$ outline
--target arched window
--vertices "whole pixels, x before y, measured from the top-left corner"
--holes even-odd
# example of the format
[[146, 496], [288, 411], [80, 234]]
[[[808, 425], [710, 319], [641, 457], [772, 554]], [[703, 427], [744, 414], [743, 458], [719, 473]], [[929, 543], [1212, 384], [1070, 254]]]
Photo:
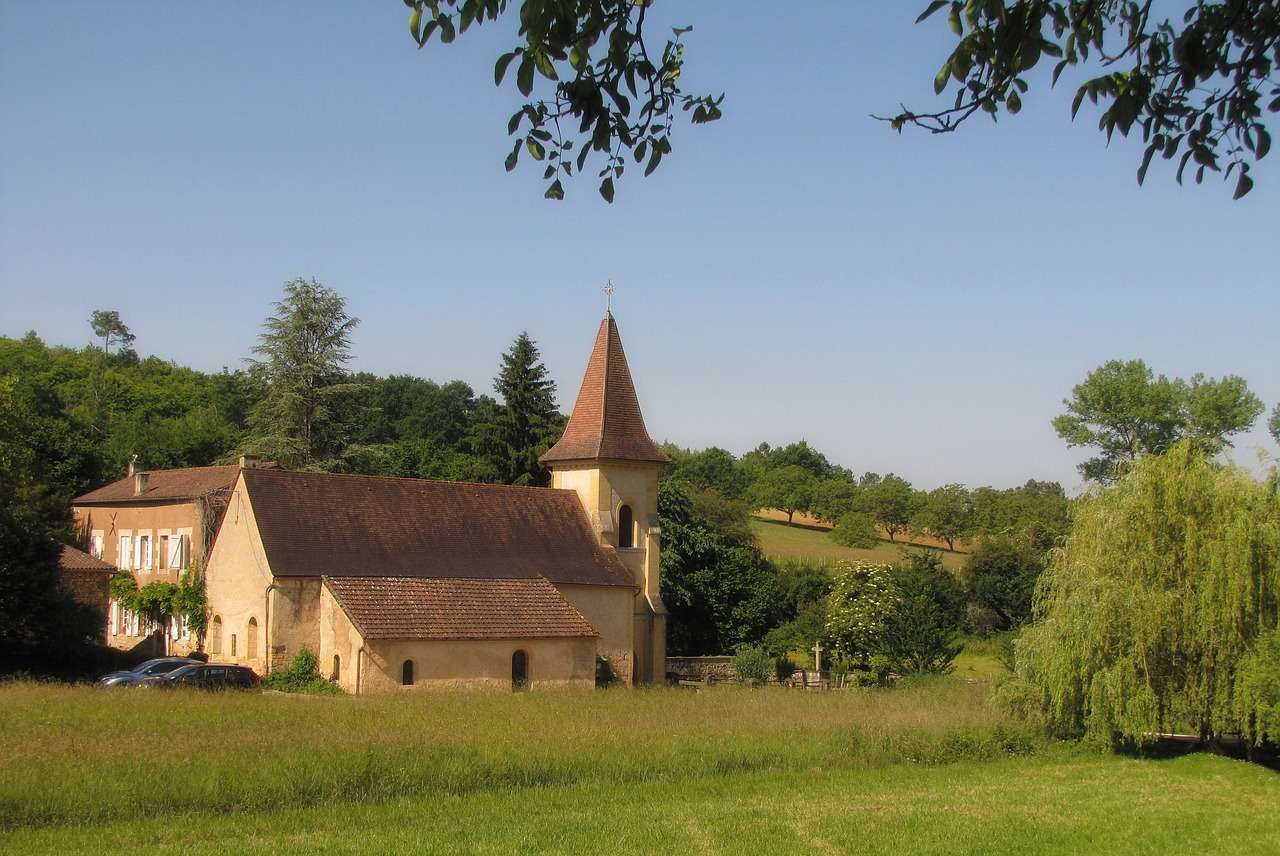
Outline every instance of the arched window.
[[258, 643], [258, 625], [256, 617], [250, 617], [247, 628], [245, 655], [248, 659], [253, 659], [257, 657]]
[[220, 616], [215, 615], [210, 623], [209, 634], [209, 640], [210, 654], [215, 655], [221, 655], [222, 651], [222, 621]]
[[410, 686], [414, 684], [414, 665], [412, 660], [404, 660], [402, 667], [402, 676], [401, 681], [403, 686]]
[[234, 658], [237, 656], [237, 635], [233, 633], [230, 636], [230, 656]]
[[619, 508], [618, 515], [618, 548], [630, 548], [634, 546], [634, 528], [633, 511], [629, 505], [624, 504]]
[[339, 680], [340, 674], [340, 657], [336, 653], [333, 657], [332, 670], [330, 680], [335, 682]]
[[528, 657], [525, 651], [521, 650], [516, 650], [512, 656], [512, 686], [513, 690], [521, 690], [526, 688], [528, 683]]

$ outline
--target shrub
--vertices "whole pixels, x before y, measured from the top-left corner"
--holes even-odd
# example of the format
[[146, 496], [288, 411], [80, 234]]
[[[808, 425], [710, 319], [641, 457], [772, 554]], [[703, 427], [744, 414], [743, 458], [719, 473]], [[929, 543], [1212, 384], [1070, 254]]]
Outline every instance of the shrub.
[[262, 681], [266, 688], [288, 693], [299, 693], [321, 695], [341, 694], [341, 690], [334, 684], [324, 679], [319, 673], [317, 656], [309, 647], [304, 645], [287, 668], [273, 671]]
[[753, 680], [762, 682], [766, 681], [774, 667], [774, 663], [762, 647], [754, 646], [739, 646], [733, 660], [736, 677], [741, 681]]

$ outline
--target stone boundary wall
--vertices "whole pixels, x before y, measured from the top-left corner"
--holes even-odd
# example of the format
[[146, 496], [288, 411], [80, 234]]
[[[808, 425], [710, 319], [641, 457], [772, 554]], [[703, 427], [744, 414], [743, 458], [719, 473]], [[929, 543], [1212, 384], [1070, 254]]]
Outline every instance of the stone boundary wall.
[[732, 656], [700, 656], [698, 657], [666, 657], [666, 671], [668, 676], [677, 676], [681, 680], [704, 681], [709, 677], [714, 681], [724, 681], [736, 679]]

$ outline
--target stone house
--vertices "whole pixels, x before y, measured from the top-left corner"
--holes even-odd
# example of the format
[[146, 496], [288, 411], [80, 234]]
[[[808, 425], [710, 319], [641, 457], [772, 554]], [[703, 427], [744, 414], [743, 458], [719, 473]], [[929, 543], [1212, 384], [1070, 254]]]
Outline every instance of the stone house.
[[89, 607], [105, 617], [108, 613], [110, 603], [109, 590], [109, 581], [116, 571], [114, 566], [72, 546], [63, 546], [59, 561], [59, 577], [61, 585], [78, 602]]
[[[225, 507], [242, 466], [255, 466], [255, 459], [244, 459], [240, 465], [147, 471], [135, 461], [130, 463], [126, 477], [75, 499], [71, 510], [79, 531], [83, 533], [89, 554], [115, 568], [132, 572], [140, 587], [152, 582], [179, 583], [185, 569], [204, 561], [216, 535]], [[181, 620], [154, 627], [142, 616], [133, 614], [109, 598], [106, 609], [106, 643], [124, 650], [138, 649], [151, 655], [184, 654], [195, 649], [197, 642]]]

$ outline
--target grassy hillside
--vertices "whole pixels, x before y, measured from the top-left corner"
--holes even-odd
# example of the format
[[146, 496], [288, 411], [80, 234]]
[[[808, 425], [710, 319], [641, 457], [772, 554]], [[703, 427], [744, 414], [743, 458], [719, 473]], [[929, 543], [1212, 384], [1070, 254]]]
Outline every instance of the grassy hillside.
[[[837, 544], [830, 538], [827, 529], [809, 525], [787, 525], [784, 514], [782, 519], [760, 516], [752, 517], [752, 525], [764, 554], [771, 559], [836, 560], [862, 560], [884, 563], [902, 563], [902, 550], [919, 550], [925, 547], [882, 540], [877, 548], [869, 549], [848, 548]], [[943, 566], [956, 571], [963, 565], [965, 554], [941, 550]]]
[[1201, 755], [1169, 761], [1139, 761], [1046, 743], [991, 708], [982, 687], [944, 680], [906, 688], [823, 693], [741, 689], [392, 695], [380, 698], [309, 698], [261, 694], [114, 692], [14, 682], [0, 687], [0, 852], [30, 854], [331, 852], [602, 853], [704, 852], [711, 853], [1279, 853], [1280, 829], [1272, 821], [1280, 796], [1280, 778], [1269, 770]]

